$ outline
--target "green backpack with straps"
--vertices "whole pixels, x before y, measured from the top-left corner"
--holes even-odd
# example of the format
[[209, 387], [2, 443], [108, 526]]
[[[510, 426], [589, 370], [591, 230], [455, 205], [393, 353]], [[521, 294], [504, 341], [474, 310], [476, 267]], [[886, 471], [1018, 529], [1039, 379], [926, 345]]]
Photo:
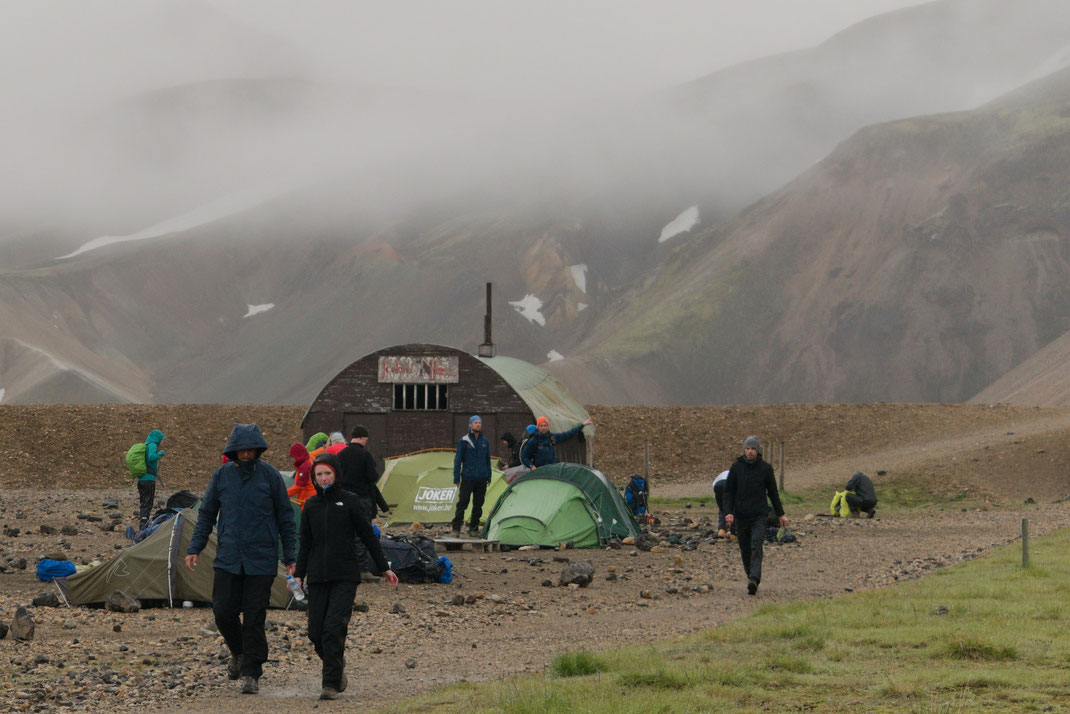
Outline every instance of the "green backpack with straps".
[[129, 448], [125, 456], [125, 460], [130, 478], [137, 479], [148, 473], [147, 461], [146, 460], [147, 447], [145, 443], [136, 443]]

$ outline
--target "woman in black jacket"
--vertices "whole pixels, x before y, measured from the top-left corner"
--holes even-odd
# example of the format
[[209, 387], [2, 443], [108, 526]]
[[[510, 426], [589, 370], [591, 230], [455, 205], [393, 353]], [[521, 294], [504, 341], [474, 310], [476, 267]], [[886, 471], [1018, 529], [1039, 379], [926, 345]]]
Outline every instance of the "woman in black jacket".
[[317, 457], [313, 465], [313, 480], [317, 493], [306, 501], [302, 512], [299, 551], [294, 577], [306, 582], [308, 595], [308, 625], [309, 637], [323, 663], [321, 699], [335, 699], [347, 686], [344, 664], [345, 645], [356, 589], [360, 581], [360, 567], [355, 542], [359, 537], [389, 585], [396, 586], [399, 578], [391, 571], [359, 497], [335, 485], [340, 471], [338, 455], [325, 453]]

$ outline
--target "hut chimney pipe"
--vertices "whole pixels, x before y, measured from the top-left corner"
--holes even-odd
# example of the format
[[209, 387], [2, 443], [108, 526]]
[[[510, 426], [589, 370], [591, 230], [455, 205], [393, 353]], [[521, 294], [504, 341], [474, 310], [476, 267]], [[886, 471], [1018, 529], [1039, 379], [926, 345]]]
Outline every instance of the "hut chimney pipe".
[[493, 357], [497, 352], [492, 340], [492, 282], [486, 282], [486, 313], [484, 319], [484, 340], [483, 344], [479, 345], [478, 354], [481, 357]]

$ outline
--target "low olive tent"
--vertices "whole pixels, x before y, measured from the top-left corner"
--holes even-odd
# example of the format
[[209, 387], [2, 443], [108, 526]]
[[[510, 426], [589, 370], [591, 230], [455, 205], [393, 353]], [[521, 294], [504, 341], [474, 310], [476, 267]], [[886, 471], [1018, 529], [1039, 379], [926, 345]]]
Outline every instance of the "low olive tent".
[[635, 537], [639, 536], [639, 526], [620, 494], [600, 471], [579, 464], [556, 463], [518, 475], [506, 489], [491, 514], [484, 529], [484, 537], [511, 546], [536, 545], [552, 547], [570, 541], [578, 548], [597, 547], [611, 538]]
[[[454, 450], [434, 450], [414, 453], [397, 459], [393, 468], [385, 471], [379, 483], [381, 492], [385, 486], [384, 498], [394, 511], [388, 525], [399, 523], [448, 523], [453, 519], [458, 500], [458, 486], [453, 483]], [[484, 505], [484, 520], [506, 488], [507, 482], [496, 464], [497, 460], [492, 458], [492, 477], [487, 489]], [[471, 502], [465, 514], [466, 523], [471, 516]], [[387, 493], [395, 495], [394, 501]]]
[[[198, 516], [199, 501], [194, 507], [182, 510], [148, 537], [100, 565], [54, 581], [67, 605], [86, 605], [103, 603], [116, 589], [140, 600], [160, 601], [168, 606], [181, 605], [182, 601], [211, 602], [214, 576], [213, 563], [217, 546], [216, 534], [213, 529], [206, 546], [200, 553], [196, 570], [190, 573], [184, 561]], [[286, 586], [285, 568], [280, 564], [272, 586], [270, 603], [272, 607], [285, 608], [291, 603], [291, 595]], [[300, 508], [293, 503], [296, 520], [300, 522]]]

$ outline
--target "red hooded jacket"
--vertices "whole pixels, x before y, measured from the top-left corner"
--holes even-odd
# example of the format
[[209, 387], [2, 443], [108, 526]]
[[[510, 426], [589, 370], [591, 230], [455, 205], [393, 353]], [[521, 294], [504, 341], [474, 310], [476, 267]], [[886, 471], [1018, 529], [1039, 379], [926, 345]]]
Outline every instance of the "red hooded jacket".
[[303, 505], [305, 500], [316, 493], [312, 478], [312, 464], [306, 447], [299, 443], [294, 443], [289, 450], [289, 454], [293, 461], [295, 472], [294, 484], [288, 489], [288, 493], [292, 499]]

